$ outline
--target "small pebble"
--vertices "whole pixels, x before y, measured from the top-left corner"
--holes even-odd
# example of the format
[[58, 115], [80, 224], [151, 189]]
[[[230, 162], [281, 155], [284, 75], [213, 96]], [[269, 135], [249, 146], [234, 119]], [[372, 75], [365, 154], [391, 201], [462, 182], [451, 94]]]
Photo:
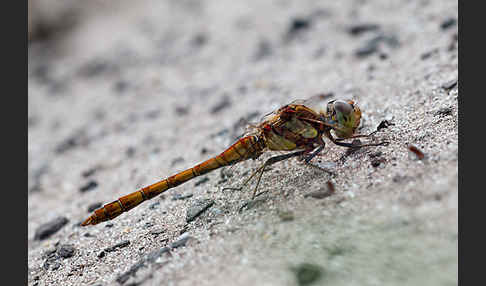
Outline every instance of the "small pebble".
[[89, 177], [95, 174], [98, 169], [96, 168], [93, 168], [89, 169], [85, 171], [82, 172], [82, 176], [85, 178]]
[[209, 179], [208, 177], [207, 177], [205, 177], [201, 179], [194, 184], [194, 186], [198, 186], [210, 180]]
[[366, 32], [378, 30], [380, 28], [379, 25], [371, 23], [362, 23], [364, 24], [359, 24], [351, 26], [348, 30], [348, 31], [351, 35], [356, 36], [360, 35]]
[[181, 235], [177, 241], [173, 242], [170, 246], [172, 248], [177, 248], [185, 245], [190, 238], [193, 238], [187, 233], [185, 233]]
[[443, 84], [442, 83], [442, 88], [448, 91], [449, 90], [453, 89], [457, 84], [457, 79], [452, 79], [454, 80], [451, 80]]
[[90, 181], [79, 189], [82, 193], [83, 192], [89, 191], [95, 189], [98, 185], [98, 183], [96, 181], [92, 180]]
[[183, 195], [175, 193], [172, 197], [172, 200], [183, 200], [189, 198], [193, 196], [194, 195], [190, 193], [190, 194]]
[[441, 25], [440, 26], [442, 30], [445, 30], [456, 25], [457, 21], [455, 18], [450, 18], [445, 20], [441, 23]]
[[34, 238], [36, 240], [42, 240], [47, 238], [58, 231], [65, 225], [70, 221], [65, 217], [59, 217], [47, 223], [42, 225], [36, 230]]
[[288, 40], [290, 40], [299, 34], [303, 31], [309, 29], [312, 23], [310, 19], [301, 17], [299, 17], [291, 20], [291, 22], [287, 31], [286, 38]]
[[214, 204], [214, 200], [208, 199], [201, 199], [203, 200], [198, 200], [187, 210], [186, 217], [186, 222], [190, 222], [197, 218], [197, 217]]
[[71, 245], [67, 244], [63, 244], [65, 245], [61, 245], [57, 250], [57, 254], [61, 257], [64, 258], [68, 258], [73, 256], [75, 252], [76, 249]]
[[453, 111], [452, 107], [443, 107], [445, 108], [441, 108], [437, 111], [435, 113], [436, 116], [448, 116], [452, 115], [452, 111]]
[[105, 252], [112, 252], [120, 248], [123, 248], [129, 245], [130, 243], [130, 241], [128, 240], [124, 240], [126, 241], [123, 241], [115, 245], [104, 249]]
[[303, 286], [309, 285], [315, 282], [320, 279], [323, 274], [323, 269], [319, 266], [314, 264], [306, 263], [301, 263], [301, 264], [297, 266], [292, 269], [296, 277], [298, 284], [298, 285]]
[[135, 147], [131, 146], [130, 147], [129, 146], [125, 152], [126, 156], [129, 158], [133, 157], [136, 151]]

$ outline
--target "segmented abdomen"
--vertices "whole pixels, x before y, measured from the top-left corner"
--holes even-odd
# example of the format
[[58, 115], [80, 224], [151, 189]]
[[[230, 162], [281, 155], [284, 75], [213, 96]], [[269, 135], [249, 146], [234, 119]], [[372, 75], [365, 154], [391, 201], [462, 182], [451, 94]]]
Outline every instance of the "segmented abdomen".
[[91, 216], [82, 223], [82, 225], [93, 225], [105, 221], [110, 220], [127, 211], [135, 207], [144, 201], [152, 198], [169, 189], [177, 186], [190, 180], [195, 177], [208, 173], [218, 168], [251, 158], [259, 157], [264, 147], [258, 136], [253, 135], [244, 137], [240, 139], [220, 154], [193, 167], [137, 191], [122, 197], [117, 200], [105, 205], [101, 208], [96, 210]]

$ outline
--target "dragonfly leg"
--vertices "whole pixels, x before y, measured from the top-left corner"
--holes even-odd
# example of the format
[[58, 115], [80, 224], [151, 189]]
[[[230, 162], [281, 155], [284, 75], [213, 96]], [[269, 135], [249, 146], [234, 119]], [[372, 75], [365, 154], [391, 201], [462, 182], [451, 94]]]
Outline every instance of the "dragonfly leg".
[[265, 167], [290, 158], [303, 155], [308, 151], [306, 150], [301, 150], [303, 151], [299, 151], [287, 154], [280, 155], [272, 157], [268, 159], [254, 172], [250, 178], [254, 176], [255, 174], [259, 173], [258, 179], [255, 187], [253, 193], [252, 200], [255, 198], [258, 187], [265, 168]]
[[309, 162], [323, 150], [325, 146], [325, 144], [326, 143], [322, 142], [322, 145], [320, 145], [306, 156], [304, 158], [304, 162], [307, 164], [309, 164]]
[[344, 142], [341, 142], [332, 136], [329, 131], [325, 133], [326, 137], [330, 139], [335, 145], [351, 148], [357, 148], [373, 146], [385, 146], [389, 144], [389, 142], [385, 141], [377, 143], [360, 144], [356, 144]]
[[256, 175], [261, 167], [254, 172], [244, 181], [240, 187], [226, 187], [222, 189], [223, 191], [226, 190], [234, 190], [241, 191], [246, 184]]
[[362, 137], [366, 138], [371, 136], [377, 131], [373, 132], [369, 134], [362, 134], [354, 135], [350, 137], [346, 138], [335, 138], [336, 141], [341, 141], [349, 139], [360, 138], [364, 138]]
[[332, 175], [335, 175], [335, 173], [330, 170], [329, 170], [313, 164], [309, 162], [313, 159], [313, 158], [319, 154], [324, 148], [326, 143], [322, 142], [322, 145], [320, 145], [315, 149], [311, 153], [304, 157], [304, 163], [309, 166], [319, 169], [320, 171], [324, 171]]
[[225, 190], [242, 190], [242, 189], [254, 176], [258, 174], [258, 178], [257, 183], [254, 189], [252, 199], [256, 196], [256, 192], [265, 168], [265, 167], [290, 158], [303, 155], [308, 151], [305, 150], [301, 150], [303, 151], [299, 151], [287, 154], [280, 155], [272, 157], [268, 159], [259, 167], [243, 182], [241, 186], [236, 188], [234, 187], [227, 187], [222, 189]]

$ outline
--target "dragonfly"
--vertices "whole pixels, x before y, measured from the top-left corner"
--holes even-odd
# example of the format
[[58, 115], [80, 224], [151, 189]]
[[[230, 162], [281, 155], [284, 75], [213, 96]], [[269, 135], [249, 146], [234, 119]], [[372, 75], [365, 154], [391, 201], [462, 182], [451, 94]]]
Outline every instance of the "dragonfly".
[[256, 159], [265, 152], [270, 151], [294, 151], [293, 152], [270, 157], [243, 182], [242, 186], [246, 185], [256, 174], [258, 177], [253, 193], [254, 199], [264, 170], [268, 166], [293, 157], [300, 157], [307, 164], [325, 148], [324, 136], [336, 145], [349, 148], [357, 148], [387, 145], [388, 142], [371, 143], [363, 144], [355, 139], [353, 143], [343, 142], [347, 139], [373, 136], [376, 131], [369, 134], [355, 134], [361, 119], [361, 110], [353, 100], [331, 100], [326, 104], [321, 103], [330, 94], [320, 94], [305, 100], [297, 100], [278, 109], [264, 116], [258, 124], [250, 124], [245, 134], [232, 145], [221, 153], [195, 166], [124, 196], [96, 210], [81, 224], [82, 226], [93, 225], [113, 219], [122, 214], [170, 189], [180, 185], [196, 177], [203, 175], [220, 168], [231, 165], [250, 159]]

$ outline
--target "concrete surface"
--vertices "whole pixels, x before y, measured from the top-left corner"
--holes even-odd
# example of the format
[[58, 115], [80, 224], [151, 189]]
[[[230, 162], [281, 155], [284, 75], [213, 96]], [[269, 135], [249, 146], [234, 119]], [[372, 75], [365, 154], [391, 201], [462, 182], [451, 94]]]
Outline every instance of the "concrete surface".
[[[29, 46], [28, 151], [28, 285], [457, 285], [458, 273], [458, 102], [457, 1], [183, 1], [84, 1], [84, 5], [65, 3], [56, 10], [56, 1], [44, 1], [51, 9], [31, 7], [31, 25], [44, 25], [42, 29], [33, 29]], [[395, 124], [379, 131], [374, 140], [389, 140], [389, 147], [364, 148], [351, 153], [330, 143], [313, 164], [333, 168], [334, 176], [293, 159], [274, 165], [264, 175], [260, 188], [264, 193], [248, 207], [240, 208], [251, 198], [251, 191], [222, 191], [223, 187], [237, 186], [270, 154], [197, 178], [145, 203], [110, 222], [83, 228], [78, 224], [89, 216], [88, 208], [95, 203], [107, 203], [220, 153], [244, 132], [245, 121], [255, 122], [263, 115], [284, 104], [324, 92], [332, 92], [336, 98], [355, 98], [363, 112], [362, 133], [372, 132], [383, 119]], [[60, 217], [69, 221], [48, 238], [35, 239], [40, 227]], [[193, 221], [186, 224], [186, 214], [199, 200], [210, 199], [215, 203]], [[321, 200], [305, 194], [325, 189], [328, 181], [333, 182], [335, 193]], [[426, 155], [422, 160], [407, 149], [412, 144]], [[189, 197], [172, 200], [175, 194]], [[170, 249], [177, 240], [181, 245]]]

